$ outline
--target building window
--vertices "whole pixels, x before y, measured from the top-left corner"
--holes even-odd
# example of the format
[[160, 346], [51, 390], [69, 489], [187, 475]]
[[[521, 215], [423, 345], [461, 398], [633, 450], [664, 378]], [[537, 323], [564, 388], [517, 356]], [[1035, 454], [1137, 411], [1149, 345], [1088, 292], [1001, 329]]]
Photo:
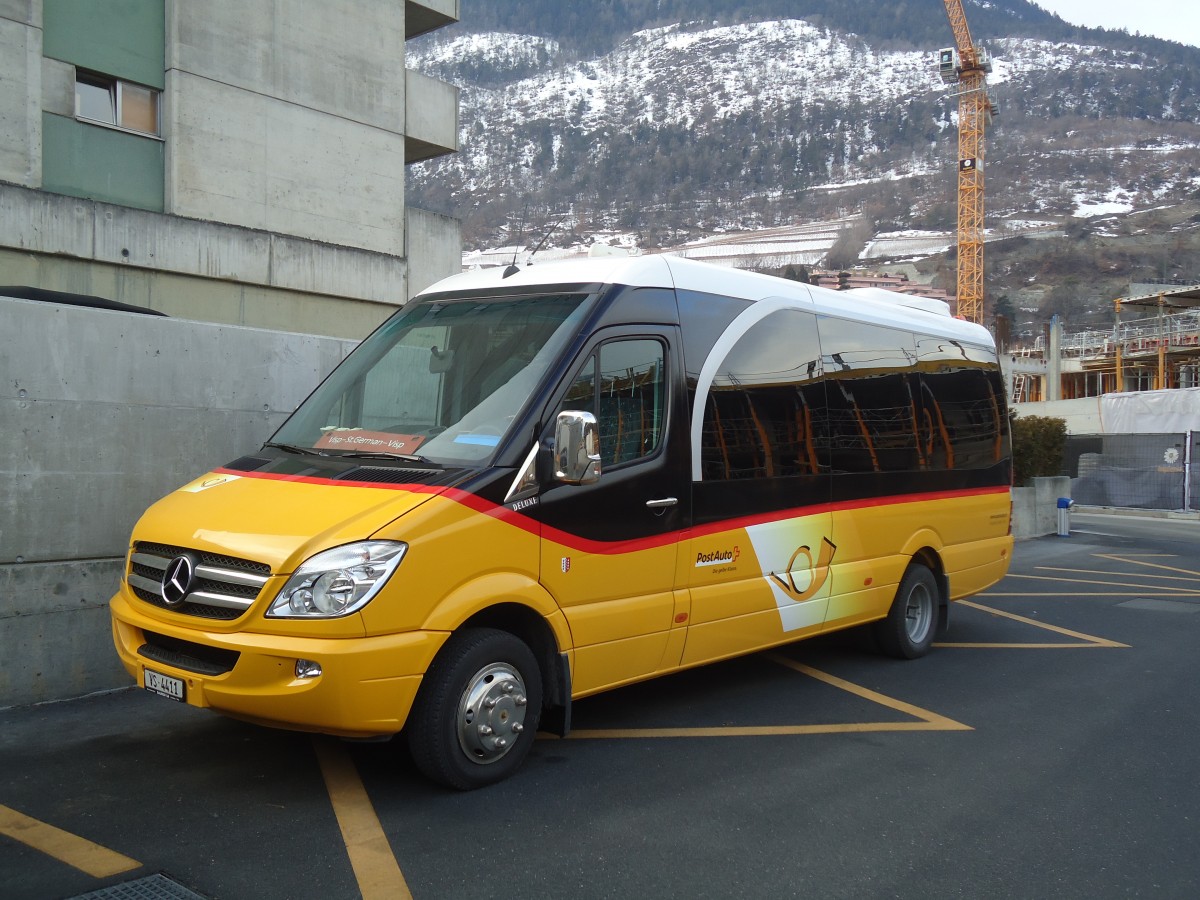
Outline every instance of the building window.
[[77, 118], [93, 123], [153, 136], [159, 136], [159, 91], [140, 85], [103, 75], [79, 71], [76, 78], [75, 97], [75, 112]]

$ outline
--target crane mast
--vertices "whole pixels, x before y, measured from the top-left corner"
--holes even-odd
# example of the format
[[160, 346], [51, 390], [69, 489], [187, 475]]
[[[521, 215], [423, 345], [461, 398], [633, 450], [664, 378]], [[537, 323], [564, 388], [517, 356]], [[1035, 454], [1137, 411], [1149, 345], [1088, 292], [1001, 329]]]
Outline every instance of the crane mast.
[[956, 46], [939, 51], [939, 70], [944, 82], [958, 85], [959, 115], [957, 206], [957, 309], [961, 317], [974, 322], [983, 322], [983, 274], [985, 126], [994, 110], [987, 94], [986, 75], [992, 70], [989, 56], [973, 43], [961, 0], [943, 0]]

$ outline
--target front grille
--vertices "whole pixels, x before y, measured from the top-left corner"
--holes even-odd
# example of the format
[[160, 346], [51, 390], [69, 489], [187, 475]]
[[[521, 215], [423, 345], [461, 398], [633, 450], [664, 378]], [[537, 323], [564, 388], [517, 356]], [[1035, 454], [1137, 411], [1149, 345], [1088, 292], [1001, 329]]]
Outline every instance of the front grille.
[[228, 568], [268, 576], [272, 573], [268, 564], [202, 551], [195, 551], [184, 547], [147, 542], [138, 542], [135, 546], [135, 551], [161, 556], [169, 560], [186, 553], [191, 553], [197, 557], [202, 564]]
[[[139, 541], [134, 547], [127, 582], [134, 594], [145, 603], [181, 614], [216, 620], [233, 620], [244, 614], [255, 601], [271, 574], [269, 566], [258, 562], [175, 546]], [[194, 576], [182, 601], [174, 605], [167, 603], [162, 594], [163, 577], [172, 561], [181, 556], [189, 557], [193, 566]]]
[[163, 635], [145, 630], [143, 634], [146, 642], [139, 648], [138, 653], [145, 658], [181, 669], [207, 675], [220, 675], [232, 670], [241, 654], [237, 651], [212, 647]]

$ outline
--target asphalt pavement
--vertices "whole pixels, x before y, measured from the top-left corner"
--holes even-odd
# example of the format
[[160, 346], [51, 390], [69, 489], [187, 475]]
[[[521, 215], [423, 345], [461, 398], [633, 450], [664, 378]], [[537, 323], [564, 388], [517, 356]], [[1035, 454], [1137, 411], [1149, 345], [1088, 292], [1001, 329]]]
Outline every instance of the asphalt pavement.
[[1072, 535], [1019, 542], [1009, 576], [987, 593], [954, 606], [950, 628], [929, 657], [908, 663], [882, 657], [865, 634], [850, 631], [623, 689], [576, 703], [571, 738], [539, 740], [522, 770], [508, 782], [467, 794], [448, 792], [422, 780], [398, 744], [354, 744], [249, 726], [131, 689], [66, 702], [0, 711], [0, 895], [10, 900], [77, 897], [334, 898], [377, 897], [458, 898], [570, 897], [1073, 898], [1200, 896], [1200, 753], [1200, 677], [1200, 522], [1072, 513]]

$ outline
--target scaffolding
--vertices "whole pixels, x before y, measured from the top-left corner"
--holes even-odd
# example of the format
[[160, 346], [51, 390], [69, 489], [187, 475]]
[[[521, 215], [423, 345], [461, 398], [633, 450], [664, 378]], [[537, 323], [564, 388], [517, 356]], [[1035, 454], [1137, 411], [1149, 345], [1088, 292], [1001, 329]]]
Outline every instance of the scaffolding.
[[1154, 294], [1116, 300], [1116, 312], [1155, 310], [1153, 315], [1117, 321], [1111, 329], [1039, 336], [1031, 343], [1009, 349], [1009, 393], [1012, 403], [1044, 399], [1071, 399], [1131, 391], [1200, 387], [1200, 286], [1174, 288]]

